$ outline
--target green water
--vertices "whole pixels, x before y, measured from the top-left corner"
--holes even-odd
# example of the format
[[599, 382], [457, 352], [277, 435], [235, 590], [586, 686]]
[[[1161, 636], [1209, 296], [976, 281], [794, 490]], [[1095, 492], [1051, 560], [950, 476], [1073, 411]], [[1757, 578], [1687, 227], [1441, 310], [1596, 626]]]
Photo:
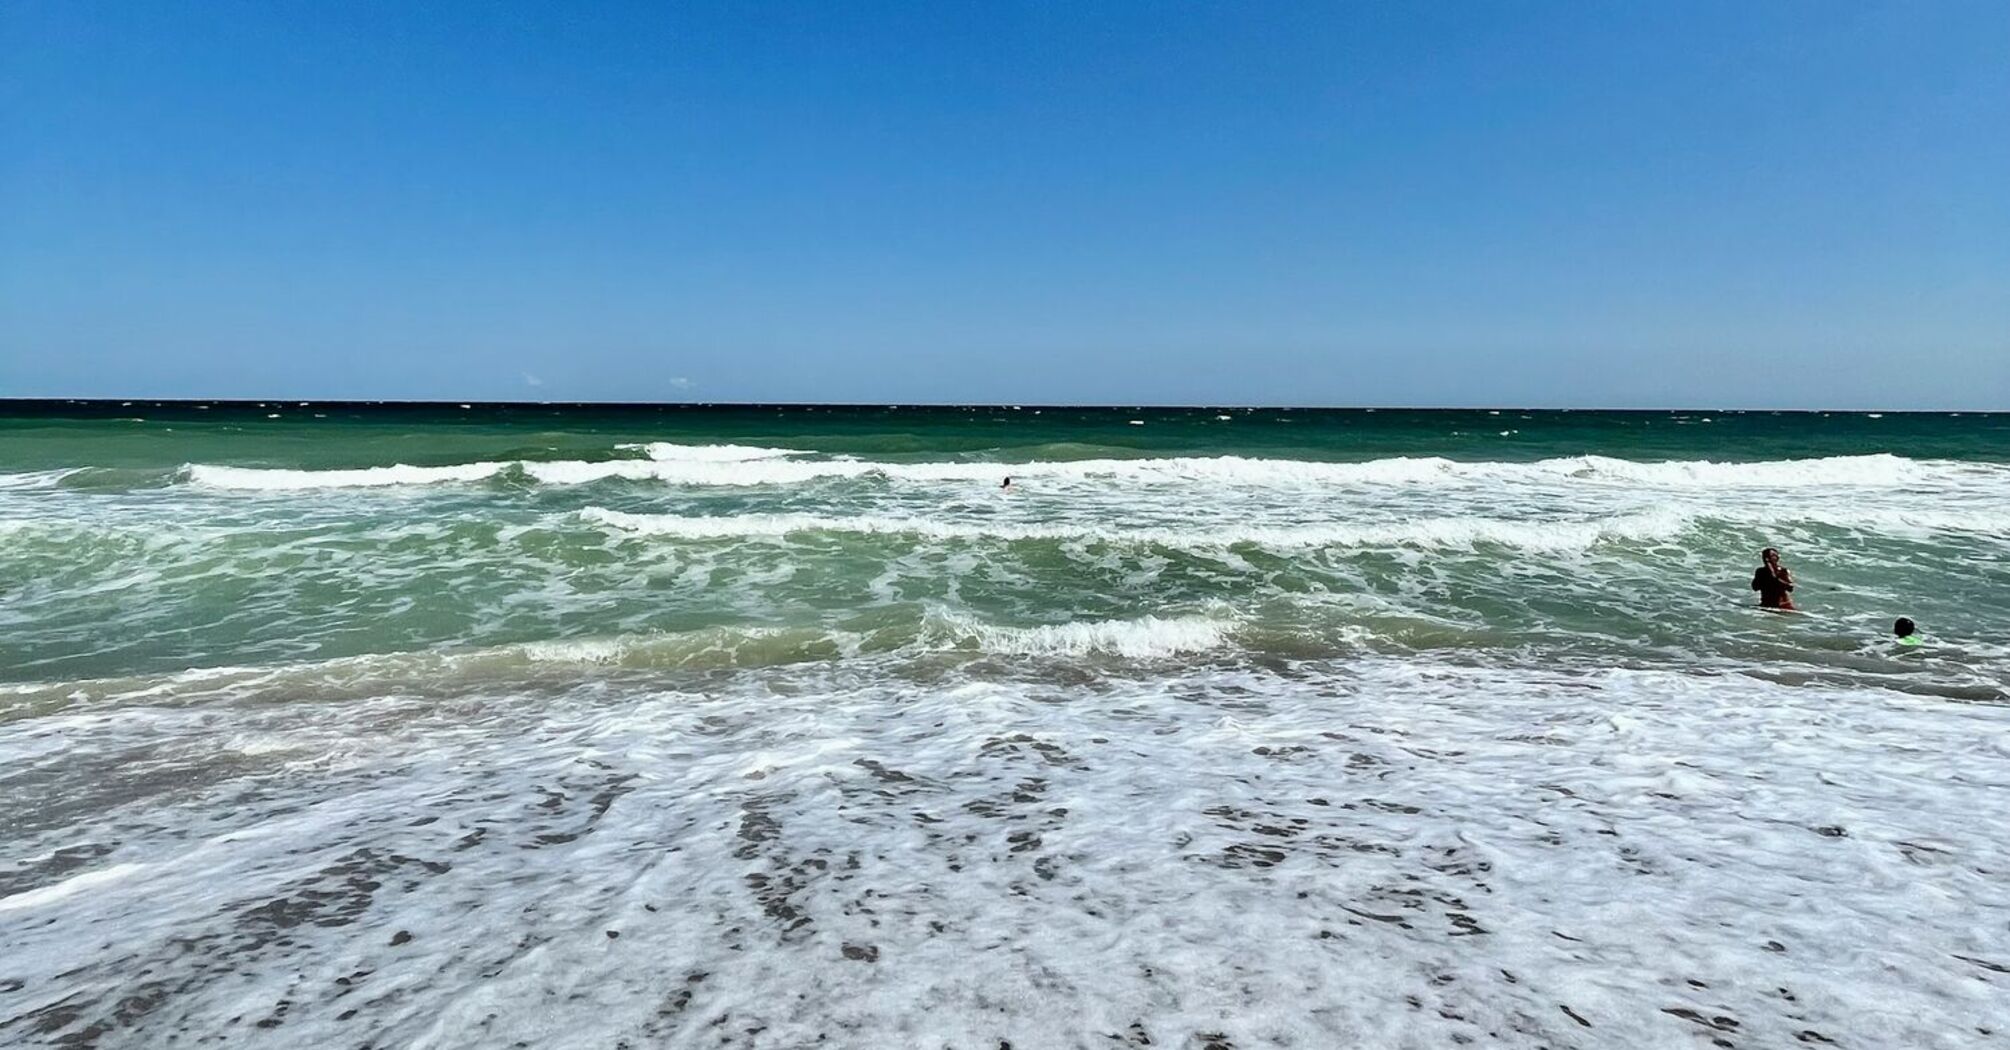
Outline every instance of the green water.
[[[1054, 653], [1090, 661], [1170, 647], [1215, 658], [1435, 651], [1516, 663], [1743, 668], [1797, 680], [1877, 682], [1966, 696], [1997, 696], [2010, 609], [2010, 417], [1988, 415], [1194, 409], [506, 406], [100, 402], [8, 405], [1, 416], [0, 675], [17, 682], [52, 682], [551, 644], [581, 644], [619, 665], [692, 668], [838, 659], [865, 651]], [[1809, 615], [1791, 623], [1749, 613], [1748, 574], [1762, 545], [1785, 547]], [[1897, 614], [1918, 618], [1938, 644], [1910, 666], [1887, 661], [1880, 635]]]
[[1887, 453], [1922, 459], [2010, 461], [2010, 415], [1998, 414], [1704, 411], [1666, 412], [1021, 407], [649, 406], [249, 402], [15, 402], [0, 402], [0, 470], [29, 470], [77, 466], [164, 469], [191, 462], [308, 467], [457, 462], [499, 458], [606, 457], [613, 444], [650, 440], [804, 446], [835, 454], [914, 457], [968, 455], [1019, 458], [1081, 446], [1072, 458], [1119, 451], [1140, 455], [1259, 455], [1336, 459], [1439, 455], [1459, 459], [1519, 461], [1591, 453], [1630, 458], [1747, 461]]
[[[175, 404], [0, 405], [0, 1012], [0, 1044], [152, 1047], [237, 1038], [290, 1046], [1364, 1046], [1985, 1045], [2010, 1019], [1991, 983], [2004, 966], [2010, 610], [2010, 417], [1990, 416], [1086, 409], [672, 408]], [[1762, 546], [1780, 547], [1801, 615], [1761, 613], [1748, 586]], [[1924, 642], [1894, 644], [1896, 616], [1918, 620]]]

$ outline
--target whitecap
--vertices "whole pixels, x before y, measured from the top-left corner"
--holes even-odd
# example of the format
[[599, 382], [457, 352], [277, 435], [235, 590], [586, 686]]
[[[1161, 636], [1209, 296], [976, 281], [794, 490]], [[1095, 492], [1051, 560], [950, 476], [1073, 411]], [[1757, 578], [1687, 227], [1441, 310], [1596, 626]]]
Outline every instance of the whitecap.
[[666, 442], [619, 444], [618, 449], [629, 451], [642, 451], [649, 459], [661, 462], [740, 462], [814, 454], [806, 450], [730, 444], [690, 445]]
[[[1554, 458], [1531, 462], [1456, 461], [1440, 457], [1396, 457], [1360, 462], [1330, 462], [1231, 456], [990, 462], [885, 462], [845, 459], [800, 459], [802, 451], [741, 446], [646, 446], [650, 458], [602, 461], [528, 461], [515, 464], [532, 479], [547, 484], [580, 484], [612, 478], [655, 481], [682, 486], [750, 487], [869, 477], [908, 483], [992, 482], [1002, 468], [1022, 477], [1169, 484], [1204, 483], [1213, 486], [1469, 486], [1511, 484], [1589, 484], [1680, 489], [1781, 488], [2010, 484], [2010, 465], [1910, 459], [1886, 453], [1796, 460], [1741, 462], [1693, 461], [1634, 461], [1594, 455]], [[249, 468], [191, 464], [186, 469], [189, 480], [217, 488], [279, 489], [455, 483], [483, 479], [511, 464], [482, 462], [434, 467], [397, 466], [317, 470]]]
[[479, 462], [444, 466], [416, 466], [401, 464], [377, 467], [320, 470], [237, 467], [206, 464], [188, 464], [182, 470], [190, 484], [219, 489], [254, 490], [297, 490], [326, 488], [375, 487], [469, 482], [491, 477], [508, 466], [500, 462]]
[[1280, 548], [1355, 547], [1471, 547], [1480, 543], [1547, 551], [1581, 550], [1606, 540], [1651, 540], [1671, 538], [1688, 525], [1688, 517], [1668, 510], [1581, 521], [1512, 520], [1469, 517], [1418, 518], [1374, 524], [1333, 523], [1261, 526], [1117, 527], [1046, 523], [971, 522], [882, 515], [755, 514], [734, 516], [690, 516], [632, 513], [591, 506], [579, 512], [582, 521], [629, 533], [689, 539], [757, 538], [819, 533], [906, 535], [930, 539], [1014, 541], [1046, 540], [1146, 544], [1185, 549], [1210, 549], [1245, 544]]
[[1232, 621], [1201, 616], [1169, 617], [1146, 616], [1134, 619], [1090, 620], [1031, 626], [999, 626], [941, 614], [935, 622], [950, 633], [965, 636], [981, 651], [1006, 655], [1083, 655], [1099, 653], [1134, 659], [1149, 659], [1210, 650], [1226, 644], [1235, 625]]

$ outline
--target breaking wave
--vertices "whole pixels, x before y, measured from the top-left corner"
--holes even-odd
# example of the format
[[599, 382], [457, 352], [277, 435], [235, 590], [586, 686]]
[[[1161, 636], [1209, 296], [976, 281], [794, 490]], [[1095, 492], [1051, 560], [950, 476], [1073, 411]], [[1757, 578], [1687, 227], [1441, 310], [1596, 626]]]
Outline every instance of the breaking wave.
[[848, 629], [824, 625], [779, 626], [735, 625], [672, 632], [548, 640], [473, 648], [381, 653], [261, 666], [210, 666], [168, 674], [76, 681], [29, 682], [0, 685], [0, 716], [33, 710], [42, 713], [76, 704], [147, 702], [171, 704], [177, 699], [228, 695], [298, 701], [372, 695], [388, 682], [428, 684], [423, 688], [447, 694], [502, 685], [514, 689], [536, 682], [546, 670], [568, 682], [584, 667], [639, 670], [744, 668], [843, 660], [879, 653], [1102, 657], [1148, 660], [1221, 648], [1233, 642], [1239, 621], [1225, 616], [1151, 616], [1027, 625], [997, 624], [946, 609], [931, 609], [865, 628]]
[[1788, 489], [1818, 487], [1876, 487], [1991, 484], [2010, 485], [2010, 465], [1912, 459], [1886, 454], [1740, 463], [1708, 461], [1643, 462], [1600, 456], [1561, 457], [1530, 462], [1465, 462], [1436, 457], [1399, 457], [1360, 462], [1325, 462], [1231, 456], [1041, 461], [1027, 463], [948, 461], [902, 463], [843, 459], [802, 459], [802, 451], [731, 445], [687, 446], [658, 444], [622, 447], [645, 452], [648, 457], [599, 461], [491, 461], [439, 466], [398, 465], [343, 469], [301, 470], [190, 464], [182, 472], [189, 483], [217, 489], [276, 490], [469, 483], [515, 470], [539, 484], [574, 485], [618, 478], [685, 486], [754, 487], [870, 477], [914, 483], [995, 482], [1007, 475], [1026, 480], [1090, 480], [1252, 486], [1471, 486], [1491, 484], [1584, 484], [1675, 489]]
[[1167, 528], [1113, 528], [1081, 525], [950, 522], [877, 515], [841, 517], [799, 514], [761, 514], [726, 517], [699, 517], [628, 513], [590, 506], [579, 513], [584, 521], [632, 534], [697, 539], [780, 537], [816, 533], [905, 535], [931, 539], [1022, 541], [1079, 541], [1154, 545], [1180, 549], [1211, 549], [1244, 544], [1288, 548], [1347, 547], [1468, 547], [1485, 543], [1534, 550], [1581, 550], [1606, 540], [1655, 540], [1672, 538], [1686, 527], [1688, 518], [1674, 512], [1653, 512], [1592, 521], [1553, 522], [1464, 517], [1424, 518], [1381, 524]]

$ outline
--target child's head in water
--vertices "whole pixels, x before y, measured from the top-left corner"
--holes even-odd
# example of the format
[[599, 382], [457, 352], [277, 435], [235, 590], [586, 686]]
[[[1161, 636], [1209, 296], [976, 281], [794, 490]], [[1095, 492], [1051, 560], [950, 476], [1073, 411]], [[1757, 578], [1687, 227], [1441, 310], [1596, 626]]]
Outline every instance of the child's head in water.
[[1916, 642], [1916, 626], [1913, 620], [1902, 616], [1896, 620], [1893, 627], [1893, 633], [1900, 642]]

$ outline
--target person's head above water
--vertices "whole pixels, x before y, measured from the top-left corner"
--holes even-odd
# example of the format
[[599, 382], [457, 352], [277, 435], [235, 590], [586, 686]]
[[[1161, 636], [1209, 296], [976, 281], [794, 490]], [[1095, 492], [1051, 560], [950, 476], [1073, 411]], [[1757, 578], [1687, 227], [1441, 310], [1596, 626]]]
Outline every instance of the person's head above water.
[[1755, 571], [1750, 585], [1751, 589], [1760, 593], [1760, 605], [1764, 608], [1782, 610], [1793, 610], [1797, 607], [1790, 596], [1796, 585], [1791, 572], [1783, 565], [1777, 548], [1767, 547], [1761, 550], [1762, 565]]
[[1912, 618], [1900, 617], [1894, 622], [1893, 632], [1896, 637], [1902, 639], [1913, 637], [1916, 631], [1916, 626]]
[[1011, 486], [1013, 480], [1011, 476], [1005, 476], [1000, 487], [1003, 488], [1007, 488]]

